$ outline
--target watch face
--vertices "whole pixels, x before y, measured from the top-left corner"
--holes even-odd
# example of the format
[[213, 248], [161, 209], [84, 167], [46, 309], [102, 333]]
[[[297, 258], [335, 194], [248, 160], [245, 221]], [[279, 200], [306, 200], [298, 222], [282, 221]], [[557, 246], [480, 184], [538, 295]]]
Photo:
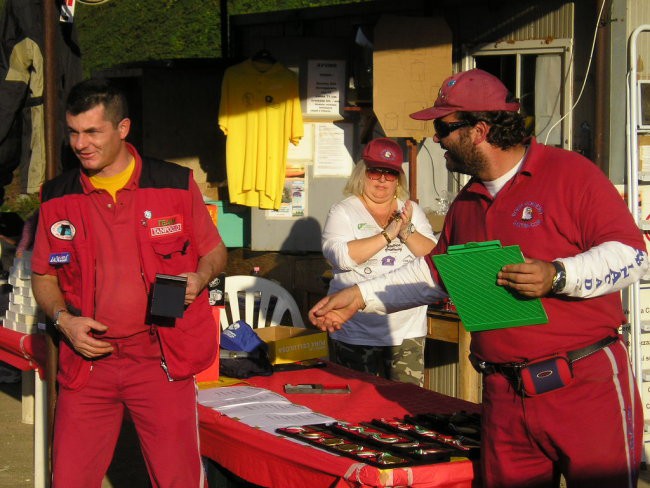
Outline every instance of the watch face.
[[413, 223], [410, 224], [408, 229], [409, 233], [414, 233], [415, 231], [415, 227]]
[[556, 272], [553, 278], [552, 282], [551, 293], [557, 293], [563, 290], [566, 284], [566, 272], [564, 267], [561, 262], [553, 261], [551, 264], [555, 267]]
[[552, 284], [552, 292], [556, 293], [562, 291], [564, 288], [566, 284], [566, 275], [564, 271], [560, 271], [554, 276]]

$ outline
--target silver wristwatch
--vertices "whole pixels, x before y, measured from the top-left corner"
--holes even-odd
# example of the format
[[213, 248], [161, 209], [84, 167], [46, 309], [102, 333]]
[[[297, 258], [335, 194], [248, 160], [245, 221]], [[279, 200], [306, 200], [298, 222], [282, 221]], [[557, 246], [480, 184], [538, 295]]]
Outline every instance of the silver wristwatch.
[[553, 294], [557, 294], [561, 292], [565, 288], [566, 284], [566, 273], [564, 265], [559, 261], [554, 261], [551, 263], [554, 267], [556, 272], [553, 278], [551, 291]]
[[54, 324], [57, 329], [60, 325], [60, 323], [59, 321], [60, 317], [63, 312], [67, 312], [69, 311], [65, 308], [64, 308], [57, 310], [54, 314], [53, 319], [54, 317]]
[[400, 235], [400, 239], [402, 243], [405, 243], [406, 241], [410, 236], [412, 234], [415, 232], [415, 225], [411, 222], [407, 228], [405, 232], [405, 236], [403, 239]]

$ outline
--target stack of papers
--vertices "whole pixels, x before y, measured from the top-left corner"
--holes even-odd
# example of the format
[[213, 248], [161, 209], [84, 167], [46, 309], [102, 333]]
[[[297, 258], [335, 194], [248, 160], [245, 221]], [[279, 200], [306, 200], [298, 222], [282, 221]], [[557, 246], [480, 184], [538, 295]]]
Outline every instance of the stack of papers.
[[272, 391], [262, 388], [247, 386], [230, 386], [232, 387], [212, 388], [199, 391], [198, 400], [201, 405], [215, 410], [225, 415], [238, 420], [246, 424], [270, 433], [275, 433], [275, 429], [283, 427], [337, 422], [334, 418], [315, 412], [305, 406], [292, 403], [285, 397]]

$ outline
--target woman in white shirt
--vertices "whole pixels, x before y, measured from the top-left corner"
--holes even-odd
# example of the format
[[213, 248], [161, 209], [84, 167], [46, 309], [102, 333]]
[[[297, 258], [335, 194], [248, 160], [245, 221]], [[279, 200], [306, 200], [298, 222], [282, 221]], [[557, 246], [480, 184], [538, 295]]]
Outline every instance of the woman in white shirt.
[[[333, 278], [330, 284], [330, 293], [388, 272], [431, 252], [436, 242], [433, 231], [425, 214], [416, 203], [408, 200], [406, 180], [402, 167], [403, 157], [401, 147], [391, 139], [381, 138], [370, 141], [365, 147], [362, 160], [357, 163], [344, 189], [345, 199], [331, 207], [324, 229], [322, 239], [323, 254], [333, 267]], [[423, 385], [424, 373], [424, 348], [426, 332], [426, 305], [411, 309], [383, 315], [358, 312], [339, 330], [330, 334], [330, 358], [335, 362], [351, 368], [395, 380]]]

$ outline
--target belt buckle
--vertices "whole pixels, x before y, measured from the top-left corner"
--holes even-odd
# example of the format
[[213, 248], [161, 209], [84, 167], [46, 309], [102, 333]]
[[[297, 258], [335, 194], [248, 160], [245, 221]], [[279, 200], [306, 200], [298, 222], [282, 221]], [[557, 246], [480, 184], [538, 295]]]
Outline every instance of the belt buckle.
[[479, 361], [477, 364], [479, 368], [483, 371], [485, 371], [487, 369], [487, 365], [486, 361]]

